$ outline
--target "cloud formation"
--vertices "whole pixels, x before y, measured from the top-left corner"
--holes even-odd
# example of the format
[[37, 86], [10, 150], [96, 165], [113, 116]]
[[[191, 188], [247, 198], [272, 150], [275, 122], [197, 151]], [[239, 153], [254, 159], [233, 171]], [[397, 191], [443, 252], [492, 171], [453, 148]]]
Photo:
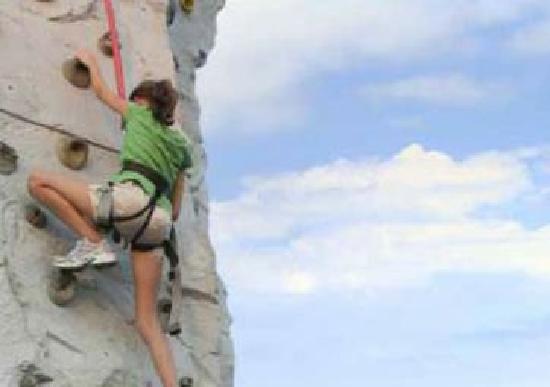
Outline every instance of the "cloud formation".
[[550, 54], [550, 17], [549, 19], [529, 25], [517, 31], [510, 42], [510, 46], [518, 52], [522, 54], [531, 55], [543, 55]]
[[248, 179], [240, 196], [231, 201], [212, 203], [212, 231], [221, 264], [232, 287], [259, 292], [284, 292], [299, 294], [323, 291], [373, 291], [420, 284], [434, 274], [447, 271], [500, 272], [519, 272], [550, 279], [550, 225], [533, 230], [528, 229], [519, 222], [505, 217], [482, 217], [477, 214], [484, 209], [509, 205], [537, 192], [528, 163], [537, 154], [490, 152], [482, 153], [463, 160], [455, 160], [441, 152], [429, 151], [414, 143], [388, 160], [340, 161], [306, 170], [270, 177]]
[[[503, 29], [514, 25], [536, 13], [547, 12], [546, 0], [460, 0], [449, 2], [430, 0], [342, 0], [334, 2], [313, 0], [282, 0], [275, 2], [252, 0], [234, 0], [229, 2], [219, 18], [219, 32], [217, 44], [208, 67], [202, 71], [199, 83], [199, 91], [208, 128], [235, 127], [274, 128], [299, 119], [308, 111], [308, 82], [329, 72], [342, 72], [365, 67], [376, 68], [421, 62], [442, 55], [452, 56], [471, 55], [486, 37], [478, 33], [484, 29]], [[470, 91], [476, 99], [476, 90]]]
[[460, 74], [450, 74], [452, 75], [432, 76], [424, 76], [405, 79], [385, 83], [366, 86], [360, 90], [360, 93], [370, 100], [377, 101], [384, 101], [389, 100], [400, 101], [410, 101], [447, 106], [466, 107], [485, 103], [496, 98], [501, 99], [506, 92], [506, 86], [502, 84], [480, 82]]

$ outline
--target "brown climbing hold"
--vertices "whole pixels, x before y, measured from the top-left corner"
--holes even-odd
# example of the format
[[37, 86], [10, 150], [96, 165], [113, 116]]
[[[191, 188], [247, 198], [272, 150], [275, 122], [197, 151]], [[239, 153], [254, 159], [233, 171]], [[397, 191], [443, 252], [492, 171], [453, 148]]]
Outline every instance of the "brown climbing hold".
[[25, 218], [30, 224], [36, 228], [41, 229], [45, 228], [47, 225], [47, 218], [43, 211], [39, 207], [34, 204], [29, 204], [25, 206]]
[[58, 141], [57, 152], [58, 158], [63, 165], [74, 170], [79, 170], [85, 167], [87, 163], [89, 150], [88, 145], [85, 141], [77, 138], [63, 137]]
[[[111, 37], [110, 32], [107, 32], [102, 35], [98, 41], [98, 47], [103, 54], [109, 57], [113, 57], [113, 43]], [[119, 41], [119, 48], [121, 48], [121, 45]]]
[[76, 87], [85, 89], [90, 87], [91, 83], [91, 79], [90, 75], [89, 70], [86, 65], [85, 65], [77, 59], [73, 58], [65, 61], [62, 66], [62, 71], [64, 76], [72, 85]]
[[17, 163], [18, 157], [15, 149], [5, 143], [0, 141], [0, 174], [5, 175], [10, 175], [14, 173], [17, 169]]
[[195, 3], [194, 0], [180, 0], [180, 4], [183, 11], [187, 14], [191, 14], [194, 8]]

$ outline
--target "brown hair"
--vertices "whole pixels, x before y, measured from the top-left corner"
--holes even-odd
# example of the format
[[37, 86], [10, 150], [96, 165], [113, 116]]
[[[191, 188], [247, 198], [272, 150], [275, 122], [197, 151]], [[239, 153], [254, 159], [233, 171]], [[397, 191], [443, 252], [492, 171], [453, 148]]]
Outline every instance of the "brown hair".
[[160, 81], [148, 80], [142, 81], [132, 92], [130, 96], [130, 101], [133, 101], [137, 98], [143, 98], [147, 100], [154, 117], [157, 121], [166, 126], [174, 125], [174, 112], [178, 98], [178, 94], [172, 85], [171, 81], [167, 79], [159, 80]]

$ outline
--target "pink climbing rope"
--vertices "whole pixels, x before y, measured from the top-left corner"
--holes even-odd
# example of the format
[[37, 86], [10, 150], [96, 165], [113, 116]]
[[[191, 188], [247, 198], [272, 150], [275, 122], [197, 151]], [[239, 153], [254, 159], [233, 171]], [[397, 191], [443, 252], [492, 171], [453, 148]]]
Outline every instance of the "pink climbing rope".
[[111, 0], [103, 0], [108, 23], [109, 32], [112, 44], [113, 51], [114, 67], [116, 81], [117, 85], [117, 89], [119, 97], [125, 98], [125, 85], [124, 74], [121, 55], [119, 41], [120, 43], [118, 32], [116, 26], [116, 21], [114, 8]]

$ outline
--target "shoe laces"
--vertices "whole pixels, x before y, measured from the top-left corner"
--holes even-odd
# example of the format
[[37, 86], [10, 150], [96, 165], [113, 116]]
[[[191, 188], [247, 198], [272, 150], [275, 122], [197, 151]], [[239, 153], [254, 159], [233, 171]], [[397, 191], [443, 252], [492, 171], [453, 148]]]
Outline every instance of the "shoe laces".
[[67, 254], [67, 258], [80, 258], [82, 254], [90, 252], [94, 250], [96, 246], [90, 242], [84, 239], [82, 239], [77, 241], [75, 247]]

